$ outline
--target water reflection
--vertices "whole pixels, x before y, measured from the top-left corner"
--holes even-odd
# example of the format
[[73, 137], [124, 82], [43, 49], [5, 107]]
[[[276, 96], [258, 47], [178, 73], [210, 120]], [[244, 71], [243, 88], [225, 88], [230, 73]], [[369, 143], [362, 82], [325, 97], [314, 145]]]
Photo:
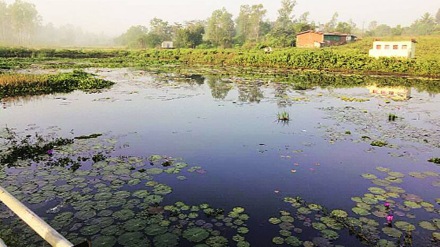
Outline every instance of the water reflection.
[[206, 79], [207, 83], [211, 90], [211, 94], [213, 98], [223, 100], [228, 95], [229, 91], [233, 88], [233, 84], [230, 80], [226, 80], [220, 76], [212, 75], [210, 75], [206, 77]]
[[380, 87], [376, 85], [372, 85], [367, 87], [372, 95], [379, 95], [383, 97], [386, 97], [399, 100], [407, 100], [411, 98], [411, 88], [407, 87]]

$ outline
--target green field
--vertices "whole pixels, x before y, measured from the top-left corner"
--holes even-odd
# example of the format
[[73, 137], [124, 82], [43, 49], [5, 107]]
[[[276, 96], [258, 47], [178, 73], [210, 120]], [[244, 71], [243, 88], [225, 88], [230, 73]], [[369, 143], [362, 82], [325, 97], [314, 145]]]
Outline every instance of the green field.
[[[370, 38], [362, 39], [352, 44], [336, 47], [330, 47], [322, 49], [310, 49], [292, 48], [276, 49], [268, 55], [260, 48], [248, 49], [239, 48], [231, 49], [172, 49], [168, 50], [156, 49], [135, 50], [121, 49], [42, 49], [20, 48], [0, 48], [0, 69], [11, 69], [35, 67], [42, 68], [76, 68], [99, 67], [148, 67], [154, 65], [174, 65], [194, 66], [201, 65], [244, 68], [266, 68], [281, 69], [286, 71], [293, 70], [307, 70], [340, 72], [350, 74], [362, 74], [412, 76], [435, 78], [440, 78], [440, 36], [415, 37], [418, 41], [415, 59], [383, 58], [377, 59], [368, 57], [368, 53], [374, 39]], [[386, 39], [407, 40], [411, 37], [405, 38], [398, 37]]]

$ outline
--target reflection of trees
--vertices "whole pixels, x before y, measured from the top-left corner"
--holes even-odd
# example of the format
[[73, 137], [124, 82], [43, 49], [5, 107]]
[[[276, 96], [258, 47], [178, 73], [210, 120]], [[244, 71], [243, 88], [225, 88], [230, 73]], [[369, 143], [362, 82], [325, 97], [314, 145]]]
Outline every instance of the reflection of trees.
[[214, 99], [224, 99], [227, 95], [228, 93], [233, 87], [231, 82], [222, 80], [221, 77], [217, 76], [210, 75], [206, 77], [207, 81], [208, 84], [211, 90], [211, 93]]
[[195, 74], [191, 75], [190, 75], [187, 77], [191, 79], [191, 82], [194, 82], [199, 85], [203, 85], [205, 81], [205, 77], [201, 75]]
[[275, 93], [275, 97], [277, 101], [277, 105], [280, 107], [284, 107], [292, 105], [292, 103], [287, 93], [288, 87], [288, 85], [287, 84], [283, 84], [279, 83], [274, 85]]
[[251, 84], [239, 84], [237, 85], [239, 94], [239, 101], [244, 102], [250, 102], [250, 103], [254, 102], [259, 103], [264, 97], [263, 93], [260, 88], [262, 86], [257, 83], [253, 83]]

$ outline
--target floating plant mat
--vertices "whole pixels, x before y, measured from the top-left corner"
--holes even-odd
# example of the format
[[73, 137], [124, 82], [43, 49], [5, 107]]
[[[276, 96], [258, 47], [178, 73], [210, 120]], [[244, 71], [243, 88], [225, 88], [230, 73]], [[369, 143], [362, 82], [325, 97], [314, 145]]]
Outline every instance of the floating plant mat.
[[[111, 150], [115, 148], [116, 139], [94, 134], [93, 138], [76, 138], [73, 143], [51, 149], [49, 153], [39, 156], [38, 161], [30, 160], [31, 166], [13, 166], [9, 168], [2, 167], [0, 174], [1, 184], [18, 199], [32, 208], [52, 226], [73, 243], [78, 243], [87, 238], [92, 240], [94, 246], [196, 246], [250, 246], [245, 237], [249, 230], [247, 224], [249, 217], [244, 208], [240, 207], [231, 208], [229, 212], [206, 204], [188, 205], [180, 201], [170, 204], [163, 203], [164, 198], [173, 192], [173, 188], [161, 182], [161, 176], [176, 176], [176, 182], [181, 184], [179, 177], [192, 178], [203, 175], [206, 171], [199, 166], [191, 166], [179, 159], [161, 155], [152, 155], [148, 157], [111, 157]], [[0, 237], [17, 246], [41, 246], [44, 241], [12, 214], [4, 205], [0, 205]], [[72, 164], [59, 165], [60, 160], [66, 159], [77, 162], [76, 169], [70, 169]]]
[[[401, 108], [407, 107], [406, 105], [400, 106], [393, 106], [391, 105], [381, 106], [379, 110], [375, 109], [370, 109], [366, 110], [360, 106], [350, 106], [341, 107], [332, 107], [320, 108], [328, 114], [328, 118], [335, 120], [339, 123], [337, 126], [345, 126], [348, 124], [352, 125], [354, 129], [348, 134], [346, 129], [339, 129], [333, 126], [326, 131], [326, 138], [331, 142], [342, 140], [352, 139], [358, 142], [367, 142], [374, 146], [398, 147], [392, 143], [387, 143], [388, 140], [399, 140], [411, 143], [418, 143], [431, 148], [440, 148], [440, 132], [435, 128], [427, 129], [416, 126], [420, 122], [413, 122], [409, 119], [401, 119], [391, 122], [388, 119], [388, 113]], [[358, 135], [355, 139], [351, 133], [352, 132]], [[327, 126], [320, 126], [320, 128], [327, 128]], [[381, 145], [374, 144], [379, 142]]]

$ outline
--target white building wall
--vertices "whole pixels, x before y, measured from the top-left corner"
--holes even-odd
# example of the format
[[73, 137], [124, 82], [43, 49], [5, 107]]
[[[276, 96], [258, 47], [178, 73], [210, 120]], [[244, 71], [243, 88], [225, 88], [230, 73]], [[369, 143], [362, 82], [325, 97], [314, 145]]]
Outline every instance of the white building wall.
[[415, 43], [411, 41], [375, 41], [373, 44], [373, 48], [369, 50], [369, 56], [372, 57], [378, 58], [379, 57], [396, 57], [411, 58], [415, 58]]

